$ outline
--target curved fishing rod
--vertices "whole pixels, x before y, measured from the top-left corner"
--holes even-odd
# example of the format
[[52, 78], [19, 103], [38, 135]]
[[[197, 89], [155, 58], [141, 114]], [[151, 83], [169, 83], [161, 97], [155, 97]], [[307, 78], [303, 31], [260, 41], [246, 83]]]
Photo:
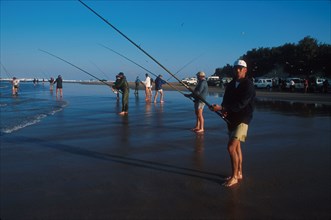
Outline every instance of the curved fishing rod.
[[[136, 47], [151, 59], [156, 63], [163, 69], [173, 77], [188, 90], [193, 94], [194, 98], [196, 98], [207, 105], [209, 109], [212, 109], [213, 107], [212, 105], [208, 103], [205, 99], [198, 94], [195, 93], [194, 90], [184, 83], [173, 74], [165, 67], [153, 57], [138, 45], [123, 33], [108, 21], [100, 15], [90, 7], [86, 4], [80, 0], [78, 0], [79, 2], [92, 12], [106, 23], [121, 35]], [[222, 113], [218, 111], [213, 111], [217, 114], [225, 121], [229, 124], [229, 122]]]
[[38, 50], [42, 52], [43, 52], [49, 55], [61, 60], [74, 67], [87, 74], [98, 80], [104, 84], [112, 88], [112, 86], [105, 82], [93, 75], [77, 66], [57, 56], [51, 53], [41, 49]]
[[[146, 71], [151, 74], [155, 76], [156, 77], [157, 77], [159, 76], [155, 74], [139, 64], [125, 56], [114, 50], [102, 44], [98, 44], [101, 46], [113, 52], [122, 57], [138, 66]], [[166, 84], [167, 84], [172, 88], [184, 95], [186, 95], [181, 91], [179, 90], [168, 82], [164, 80]]]

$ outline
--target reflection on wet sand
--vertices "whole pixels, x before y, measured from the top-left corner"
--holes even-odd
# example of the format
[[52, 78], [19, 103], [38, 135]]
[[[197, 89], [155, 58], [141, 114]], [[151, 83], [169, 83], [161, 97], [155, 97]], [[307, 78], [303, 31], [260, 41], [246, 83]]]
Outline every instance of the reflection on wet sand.
[[331, 116], [331, 106], [329, 105], [320, 104], [312, 103], [306, 103], [290, 101], [265, 100], [261, 99], [257, 99], [255, 103], [256, 103], [256, 108], [260, 110], [269, 111], [275, 111], [282, 114], [289, 115], [295, 115], [303, 117], [322, 116]]

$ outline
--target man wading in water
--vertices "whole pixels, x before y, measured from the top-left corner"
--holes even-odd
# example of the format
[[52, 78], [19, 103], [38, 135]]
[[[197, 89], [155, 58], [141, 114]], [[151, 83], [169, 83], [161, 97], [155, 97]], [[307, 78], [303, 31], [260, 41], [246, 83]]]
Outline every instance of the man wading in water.
[[114, 84], [112, 87], [113, 91], [115, 90], [113, 89], [120, 90], [122, 93], [122, 111], [118, 114], [123, 115], [127, 115], [128, 113], [128, 109], [129, 91], [129, 86], [125, 76], [124, 77], [124, 73], [120, 72], [117, 76]]
[[228, 144], [227, 148], [230, 155], [232, 166], [232, 174], [224, 185], [228, 187], [238, 183], [238, 180], [243, 179], [242, 168], [242, 159], [241, 142], [245, 142], [246, 136], [247, 136], [248, 126], [253, 116], [254, 106], [255, 93], [255, 89], [253, 84], [251, 80], [246, 77], [247, 69], [247, 63], [243, 60], [237, 60], [234, 64], [234, 70], [235, 77], [227, 86], [224, 95], [222, 104], [220, 106], [215, 104], [211, 106], [211, 110], [216, 111], [221, 111], [229, 122], [228, 126], [229, 138]]

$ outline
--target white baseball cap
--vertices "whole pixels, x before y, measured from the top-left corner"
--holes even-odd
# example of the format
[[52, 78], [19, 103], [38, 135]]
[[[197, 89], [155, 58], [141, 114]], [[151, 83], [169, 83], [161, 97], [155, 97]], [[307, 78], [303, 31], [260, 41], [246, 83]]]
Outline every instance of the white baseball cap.
[[243, 60], [238, 60], [234, 62], [234, 66], [241, 66], [247, 68], [247, 65], [245, 61]]

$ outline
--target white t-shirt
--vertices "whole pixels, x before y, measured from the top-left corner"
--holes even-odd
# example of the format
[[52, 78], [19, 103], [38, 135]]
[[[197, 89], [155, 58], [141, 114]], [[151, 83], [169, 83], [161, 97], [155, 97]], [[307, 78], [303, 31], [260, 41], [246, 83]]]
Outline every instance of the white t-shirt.
[[19, 82], [18, 78], [17, 80], [16, 78], [13, 82], [14, 87], [15, 86], [18, 86]]
[[151, 87], [151, 81], [149, 76], [147, 76], [145, 82], [144, 80], [144, 84], [147, 86], [145, 87]]

